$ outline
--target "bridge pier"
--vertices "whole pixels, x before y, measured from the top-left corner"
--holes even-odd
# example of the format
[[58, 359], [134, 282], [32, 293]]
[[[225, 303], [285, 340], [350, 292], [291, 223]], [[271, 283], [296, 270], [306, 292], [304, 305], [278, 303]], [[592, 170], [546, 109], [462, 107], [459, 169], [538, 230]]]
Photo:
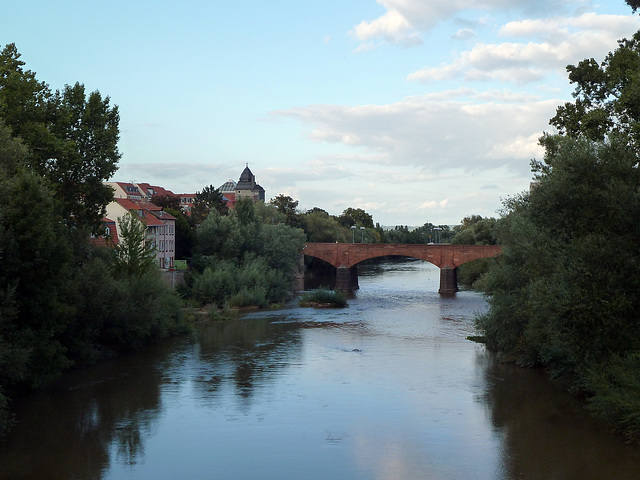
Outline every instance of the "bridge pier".
[[450, 295], [454, 294], [458, 291], [457, 282], [457, 268], [448, 266], [445, 266], [440, 269], [440, 284], [439, 293], [445, 295]]
[[347, 292], [352, 292], [359, 289], [358, 280], [358, 275], [357, 266], [355, 265], [351, 267], [341, 266], [336, 268], [336, 284], [335, 289]]

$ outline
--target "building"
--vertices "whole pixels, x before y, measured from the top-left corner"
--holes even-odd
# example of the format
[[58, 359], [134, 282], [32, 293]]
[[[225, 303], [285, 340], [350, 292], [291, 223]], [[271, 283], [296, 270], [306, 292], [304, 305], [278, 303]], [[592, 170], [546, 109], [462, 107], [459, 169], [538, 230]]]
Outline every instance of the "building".
[[255, 181], [255, 177], [249, 168], [247, 163], [246, 168], [242, 171], [240, 178], [235, 187], [235, 197], [234, 202], [241, 198], [251, 198], [255, 201], [265, 201], [265, 190]]
[[[165, 212], [161, 208], [146, 200], [138, 200], [133, 190], [129, 190], [131, 198], [115, 198], [107, 207], [107, 219], [117, 219], [129, 213], [138, 217], [146, 226], [146, 232], [147, 242], [151, 242], [156, 249], [156, 260], [159, 267], [164, 269], [173, 268], [175, 264], [175, 217]], [[121, 240], [121, 233], [116, 221], [110, 228], [115, 228], [115, 235]], [[131, 184], [125, 184], [125, 193]]]
[[102, 217], [102, 223], [104, 227], [103, 235], [91, 235], [89, 242], [92, 245], [100, 247], [113, 247], [119, 243], [119, 239], [116, 224], [116, 222], [106, 217]]
[[230, 179], [223, 184], [219, 188], [218, 186], [218, 191], [222, 194], [225, 202], [229, 208], [233, 208], [236, 198], [236, 182]]

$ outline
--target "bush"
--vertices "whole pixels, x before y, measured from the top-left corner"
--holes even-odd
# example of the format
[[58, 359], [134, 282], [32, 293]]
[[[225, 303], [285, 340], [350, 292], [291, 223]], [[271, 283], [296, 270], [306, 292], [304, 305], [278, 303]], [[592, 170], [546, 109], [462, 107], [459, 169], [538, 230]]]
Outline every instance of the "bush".
[[266, 307], [269, 303], [267, 300], [264, 289], [259, 288], [251, 289], [243, 288], [241, 291], [231, 296], [228, 302], [230, 307], [240, 308], [253, 307], [253, 306], [261, 308]]
[[340, 308], [347, 307], [347, 297], [344, 292], [337, 290], [332, 290], [325, 288], [320, 288], [309, 292], [305, 292], [302, 296], [299, 303], [300, 307], [307, 307], [316, 306]]
[[589, 370], [585, 376], [583, 387], [589, 392], [593, 393], [588, 400], [589, 408], [593, 413], [605, 419], [617, 430], [640, 443], [640, 353], [635, 352], [622, 358], [617, 356], [605, 365], [599, 365]]

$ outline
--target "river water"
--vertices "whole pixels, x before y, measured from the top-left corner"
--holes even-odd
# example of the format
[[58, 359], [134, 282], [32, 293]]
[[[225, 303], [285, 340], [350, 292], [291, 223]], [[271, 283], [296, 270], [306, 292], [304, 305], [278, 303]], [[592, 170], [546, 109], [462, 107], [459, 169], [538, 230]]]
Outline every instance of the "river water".
[[474, 333], [473, 316], [487, 307], [482, 296], [465, 290], [448, 299], [438, 296], [439, 269], [423, 262], [381, 264], [360, 269], [360, 289], [346, 310], [301, 309], [293, 303], [281, 311], [257, 312], [234, 321], [198, 323], [195, 335], [175, 339], [149, 350], [68, 375], [51, 390], [19, 400], [16, 427], [0, 445], [0, 479], [90, 479], [194, 479], [380, 479], [505, 479], [640, 479], [640, 448], [629, 446], [587, 415], [579, 402], [539, 372], [498, 364], [481, 346], [465, 338]]

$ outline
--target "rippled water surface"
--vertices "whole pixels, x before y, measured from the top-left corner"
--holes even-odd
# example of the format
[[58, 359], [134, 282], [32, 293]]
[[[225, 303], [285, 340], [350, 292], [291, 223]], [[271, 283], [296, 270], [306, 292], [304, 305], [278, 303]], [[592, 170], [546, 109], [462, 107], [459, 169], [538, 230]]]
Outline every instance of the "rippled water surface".
[[20, 401], [17, 427], [0, 446], [0, 479], [438, 479], [634, 479], [640, 477], [640, 450], [609, 434], [604, 426], [588, 417], [578, 402], [540, 373], [498, 364], [477, 344], [465, 339], [474, 333], [473, 315], [486, 309], [483, 297], [465, 290], [448, 299], [437, 295], [439, 270], [427, 263], [413, 262], [365, 267], [360, 272], [360, 289], [346, 310], [300, 309], [293, 304], [278, 312], [258, 312], [235, 321], [200, 323], [194, 336], [177, 339], [147, 351], [68, 376], [54, 389]]

